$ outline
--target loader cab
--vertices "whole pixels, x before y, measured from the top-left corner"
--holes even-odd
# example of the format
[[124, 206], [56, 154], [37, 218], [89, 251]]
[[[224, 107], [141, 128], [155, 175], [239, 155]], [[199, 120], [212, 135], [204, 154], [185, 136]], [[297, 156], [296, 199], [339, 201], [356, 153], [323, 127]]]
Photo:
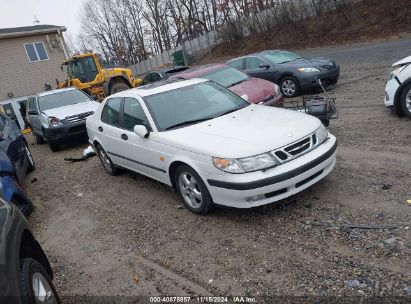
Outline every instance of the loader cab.
[[99, 72], [99, 67], [96, 62], [95, 56], [91, 55], [87, 55], [89, 56], [75, 57], [73, 59], [66, 61], [63, 65], [67, 66], [67, 73], [70, 79], [74, 79], [75, 78], [79, 79], [81, 83], [86, 83], [94, 81], [96, 77]]

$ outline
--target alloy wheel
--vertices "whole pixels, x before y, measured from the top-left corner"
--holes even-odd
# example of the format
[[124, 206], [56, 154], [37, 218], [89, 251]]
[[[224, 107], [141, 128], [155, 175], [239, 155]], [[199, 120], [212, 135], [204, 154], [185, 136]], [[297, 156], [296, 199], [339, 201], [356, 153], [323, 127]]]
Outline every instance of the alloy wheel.
[[103, 164], [106, 169], [106, 170], [111, 171], [112, 169], [111, 163], [106, 153], [101, 149], [100, 152], [100, 157]]
[[288, 79], [283, 82], [281, 87], [284, 94], [285, 95], [288, 97], [294, 95], [296, 91], [296, 84], [291, 80]]
[[409, 90], [406, 95], [405, 100], [405, 105], [409, 112], [411, 112], [411, 90]]
[[35, 272], [33, 275], [32, 280], [32, 284], [33, 292], [36, 304], [52, 304], [57, 303], [57, 301], [52, 289], [46, 278], [39, 272]]
[[188, 172], [182, 172], [179, 176], [178, 181], [180, 190], [184, 200], [188, 205], [195, 209], [200, 208], [203, 198], [203, 196], [201, 192], [200, 187], [196, 179]]

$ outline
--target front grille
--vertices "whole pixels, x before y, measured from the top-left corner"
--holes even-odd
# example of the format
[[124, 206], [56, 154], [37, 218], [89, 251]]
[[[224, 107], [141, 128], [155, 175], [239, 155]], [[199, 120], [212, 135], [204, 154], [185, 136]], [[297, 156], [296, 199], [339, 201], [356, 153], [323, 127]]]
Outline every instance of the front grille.
[[81, 124], [81, 125], [74, 126], [69, 129], [69, 133], [75, 133], [80, 132], [86, 130], [86, 128], [85, 124]]
[[318, 144], [318, 140], [316, 134], [314, 133], [310, 135], [289, 145], [279, 149], [272, 151], [271, 154], [281, 163], [287, 162], [300, 156], [310, 151], [315, 148]]
[[64, 119], [71, 123], [75, 123], [85, 121], [86, 118], [95, 113], [92, 111], [88, 112], [87, 112], [76, 115], [68, 116]]
[[310, 146], [311, 138], [309, 137], [306, 138], [302, 140], [283, 149], [293, 156], [297, 155], [303, 152], [309, 148]]

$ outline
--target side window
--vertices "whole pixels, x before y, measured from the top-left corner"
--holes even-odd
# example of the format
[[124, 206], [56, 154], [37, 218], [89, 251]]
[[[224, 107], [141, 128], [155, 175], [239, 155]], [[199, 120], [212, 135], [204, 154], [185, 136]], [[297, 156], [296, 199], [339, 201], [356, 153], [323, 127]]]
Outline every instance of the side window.
[[125, 129], [130, 130], [132, 131], [135, 125], [144, 125], [148, 127], [149, 129], [149, 124], [143, 109], [139, 101], [133, 98], [125, 98], [124, 102], [123, 123]]
[[29, 99], [28, 106], [28, 111], [35, 110], [36, 110], [35, 102], [35, 98], [34, 97], [30, 97]]
[[153, 73], [152, 76], [152, 82], [155, 82], [161, 80], [162, 77], [161, 76], [159, 73]]
[[107, 100], [103, 109], [101, 117], [101, 121], [105, 123], [116, 127], [120, 127], [120, 114], [121, 102], [122, 98], [118, 97], [116, 98], [112, 98]]
[[235, 59], [228, 62], [228, 64], [234, 68], [238, 69], [239, 70], [243, 70], [243, 60], [245, 59], [241, 58], [239, 59]]
[[257, 57], [247, 57], [246, 60], [246, 69], [258, 69], [260, 65], [265, 64], [265, 61]]
[[150, 73], [148, 74], [144, 77], [143, 82], [144, 84], [148, 84], [152, 82], [153, 82], [152, 77], [153, 73]]

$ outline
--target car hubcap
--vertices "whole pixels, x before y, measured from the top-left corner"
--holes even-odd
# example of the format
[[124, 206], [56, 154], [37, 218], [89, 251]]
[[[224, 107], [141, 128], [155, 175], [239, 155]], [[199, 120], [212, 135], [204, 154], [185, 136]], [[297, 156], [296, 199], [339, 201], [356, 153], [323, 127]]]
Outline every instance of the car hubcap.
[[405, 101], [405, 105], [409, 112], [411, 112], [411, 91], [410, 89], [406, 95]]
[[25, 148], [28, 159], [31, 165], [34, 165], [34, 161], [31, 153], [27, 146]]
[[32, 285], [35, 301], [36, 304], [48, 304], [57, 303], [55, 296], [47, 280], [41, 273], [37, 272], [36, 271], [33, 275], [32, 281]]
[[291, 80], [285, 80], [282, 84], [282, 90], [284, 94], [284, 95], [288, 96], [292, 96], [295, 92], [296, 91], [296, 87], [295, 83]]
[[179, 177], [179, 188], [183, 197], [183, 198], [188, 205], [196, 209], [200, 207], [203, 199], [199, 185], [195, 178], [191, 174], [187, 172], [183, 172]]
[[103, 150], [100, 150], [100, 157], [103, 164], [105, 168], [109, 171], [111, 171], [111, 165], [110, 160], [109, 160], [107, 155], [106, 154]]

